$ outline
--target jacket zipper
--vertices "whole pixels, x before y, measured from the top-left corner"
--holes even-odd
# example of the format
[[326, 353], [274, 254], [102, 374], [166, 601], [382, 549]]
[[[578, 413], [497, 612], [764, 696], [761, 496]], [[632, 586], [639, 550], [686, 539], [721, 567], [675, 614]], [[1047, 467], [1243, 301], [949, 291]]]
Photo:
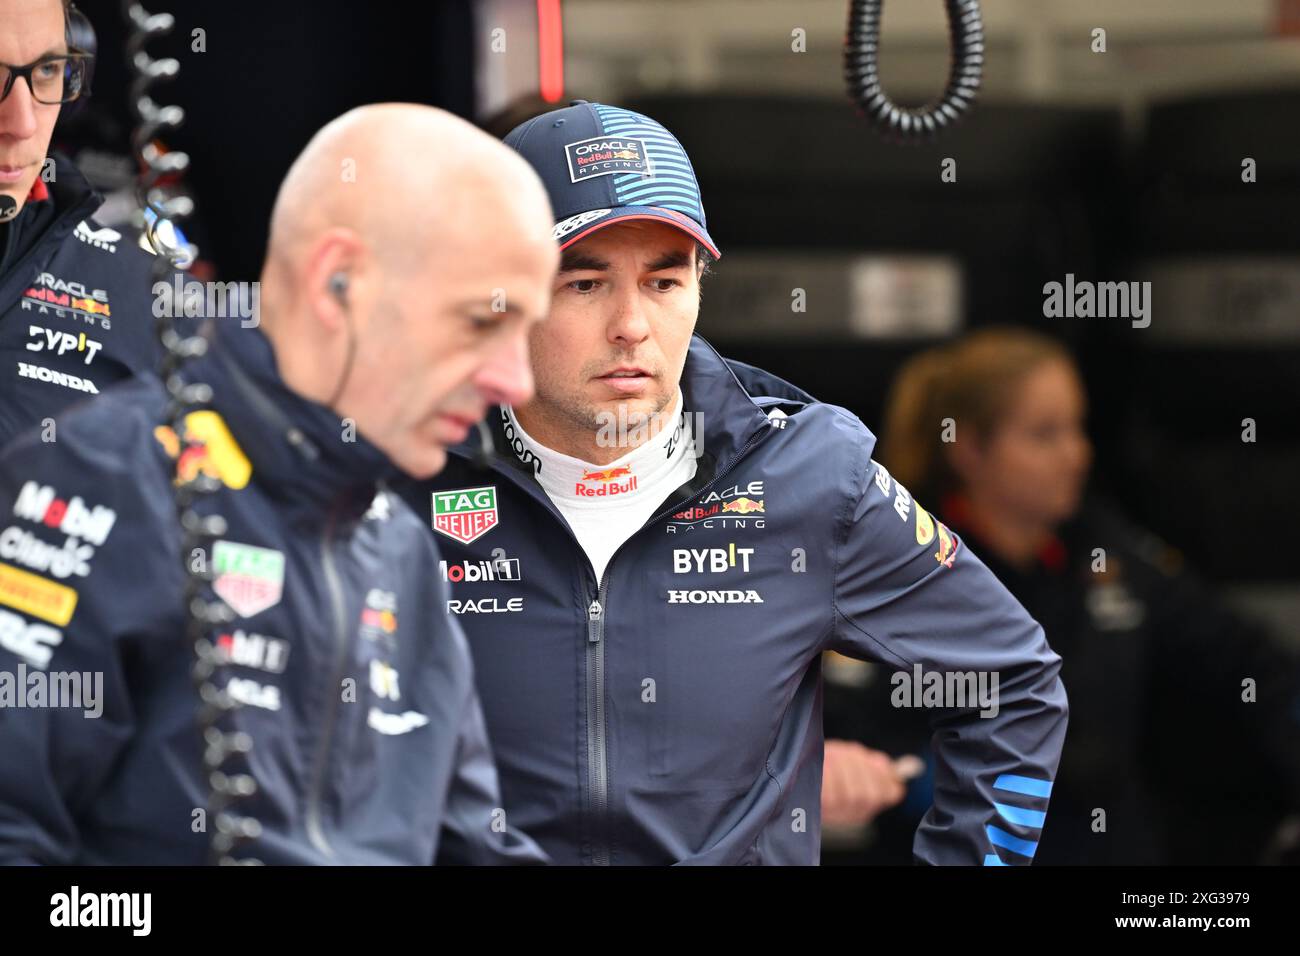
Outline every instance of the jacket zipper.
[[609, 866], [608, 846], [604, 841], [608, 808], [608, 792], [604, 672], [604, 610], [607, 597], [608, 570], [599, 585], [597, 597], [588, 608], [588, 638], [586, 650], [587, 688], [587, 741], [588, 789], [595, 822], [593, 845], [593, 863], [598, 866]]
[[337, 505], [331, 510], [321, 537], [322, 562], [335, 624], [336, 646], [336, 664], [333, 682], [326, 695], [327, 706], [323, 732], [315, 754], [306, 807], [306, 830], [311, 843], [325, 856], [334, 857], [334, 851], [323, 831], [321, 802], [330, 749], [340, 698], [340, 690], [346, 665], [349, 642], [345, 622], [343, 594], [331, 546], [338, 513]]
[[[599, 584], [597, 597], [588, 607], [588, 627], [586, 651], [587, 690], [587, 785], [589, 802], [595, 817], [595, 832], [593, 842], [593, 865], [609, 866], [609, 847], [605, 840], [608, 814], [608, 781], [604, 673], [604, 634], [610, 569], [619, 552], [640, 531], [668, 515], [683, 502], [677, 502], [649, 519], [641, 528], [619, 546], [609, 560]], [[702, 494], [726, 477], [743, 458], [764, 432], [756, 432], [726, 468], [688, 499]]]

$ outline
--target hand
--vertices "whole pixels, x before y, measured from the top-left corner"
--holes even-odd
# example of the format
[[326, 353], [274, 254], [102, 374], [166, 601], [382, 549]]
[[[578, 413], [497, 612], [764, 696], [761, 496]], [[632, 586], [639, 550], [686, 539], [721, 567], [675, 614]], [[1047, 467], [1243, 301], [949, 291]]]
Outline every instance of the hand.
[[901, 802], [906, 793], [906, 781], [920, 772], [919, 759], [908, 756], [895, 761], [888, 755], [852, 741], [826, 740], [821, 803], [823, 824], [832, 827], [865, 825], [877, 815]]

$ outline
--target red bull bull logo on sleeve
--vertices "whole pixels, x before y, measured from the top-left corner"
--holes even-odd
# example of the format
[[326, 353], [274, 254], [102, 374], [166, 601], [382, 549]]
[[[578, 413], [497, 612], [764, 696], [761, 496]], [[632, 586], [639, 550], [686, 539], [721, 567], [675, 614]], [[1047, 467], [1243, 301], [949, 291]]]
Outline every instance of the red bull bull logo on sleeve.
[[939, 542], [939, 547], [934, 556], [937, 562], [948, 568], [952, 568], [961, 542], [940, 522], [937, 527]]

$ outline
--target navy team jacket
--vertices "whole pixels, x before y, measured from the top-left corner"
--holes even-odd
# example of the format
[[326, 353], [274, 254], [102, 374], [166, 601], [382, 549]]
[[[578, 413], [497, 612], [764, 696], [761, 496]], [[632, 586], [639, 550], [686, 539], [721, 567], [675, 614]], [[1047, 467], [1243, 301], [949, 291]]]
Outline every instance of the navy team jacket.
[[[404, 484], [399, 491], [429, 519], [444, 558], [436, 586], [454, 585], [446, 604], [467, 634], [506, 802], [514, 821], [561, 864], [812, 864], [819, 860], [822, 742], [820, 656], [827, 649], [881, 663], [907, 678], [893, 686], [901, 704], [925, 707], [934, 731], [935, 797], [915, 836], [915, 858], [929, 864], [1027, 864], [1041, 834], [1069, 714], [1058, 658], [1035, 621], [959, 538], [927, 513], [872, 455], [876, 439], [858, 418], [757, 369], [723, 359], [698, 335], [691, 344], [683, 378], [684, 410], [697, 424], [698, 476], [675, 492], [615, 555], [601, 580], [534, 476], [541, 462], [494, 412], [496, 446], [510, 449], [488, 474], [474, 470], [468, 443], [433, 481]], [[997, 677], [997, 708], [973, 700], [982, 672], [986, 690]], [[965, 700], [931, 694], [937, 682], [971, 691]], [[593, 473], [589, 493], [632, 476]]]
[[[432, 864], [545, 861], [502, 805], [464, 636], [445, 612], [430, 536], [398, 498], [376, 487], [395, 472], [385, 457], [325, 409], [290, 392], [279, 378], [270, 346], [260, 331], [225, 325], [212, 355], [185, 368], [213, 389], [212, 407], [189, 416], [189, 432], [203, 443], [178, 463], [186, 475], [201, 470], [225, 485], [196, 507], [225, 517], [227, 530], [203, 558], [233, 619], [212, 635], [221, 665], [213, 681], [239, 703], [225, 727], [249, 734], [253, 750], [227, 769], [250, 772], [259, 789], [235, 808], [260, 822], [262, 834], [236, 854], [270, 863]], [[0, 863], [203, 864], [214, 820], [195, 812], [209, 806], [196, 717], [200, 701], [190, 675], [196, 657], [186, 638], [183, 602], [183, 557], [172, 483], [178, 469], [176, 436], [162, 427], [165, 396], [157, 377], [146, 376], [117, 386], [57, 420], [57, 442], [21, 437], [0, 458], [0, 703]], [[64, 694], [38, 700], [33, 690], [63, 681]], [[97, 703], [84, 699], [95, 674], [103, 681]], [[82, 706], [73, 706], [73, 680], [82, 683]]]

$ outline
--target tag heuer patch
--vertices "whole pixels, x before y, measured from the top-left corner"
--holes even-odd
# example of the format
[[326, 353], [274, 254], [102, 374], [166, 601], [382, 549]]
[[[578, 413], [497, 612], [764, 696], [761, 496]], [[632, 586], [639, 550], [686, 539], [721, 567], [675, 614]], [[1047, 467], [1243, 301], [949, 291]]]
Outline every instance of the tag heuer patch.
[[434, 530], [464, 544], [470, 543], [496, 526], [498, 522], [495, 485], [432, 493], [432, 525]]
[[281, 552], [223, 540], [215, 543], [213, 554], [214, 581], [213, 586], [214, 592], [237, 613], [247, 619], [278, 604], [282, 596], [284, 576], [284, 557]]

